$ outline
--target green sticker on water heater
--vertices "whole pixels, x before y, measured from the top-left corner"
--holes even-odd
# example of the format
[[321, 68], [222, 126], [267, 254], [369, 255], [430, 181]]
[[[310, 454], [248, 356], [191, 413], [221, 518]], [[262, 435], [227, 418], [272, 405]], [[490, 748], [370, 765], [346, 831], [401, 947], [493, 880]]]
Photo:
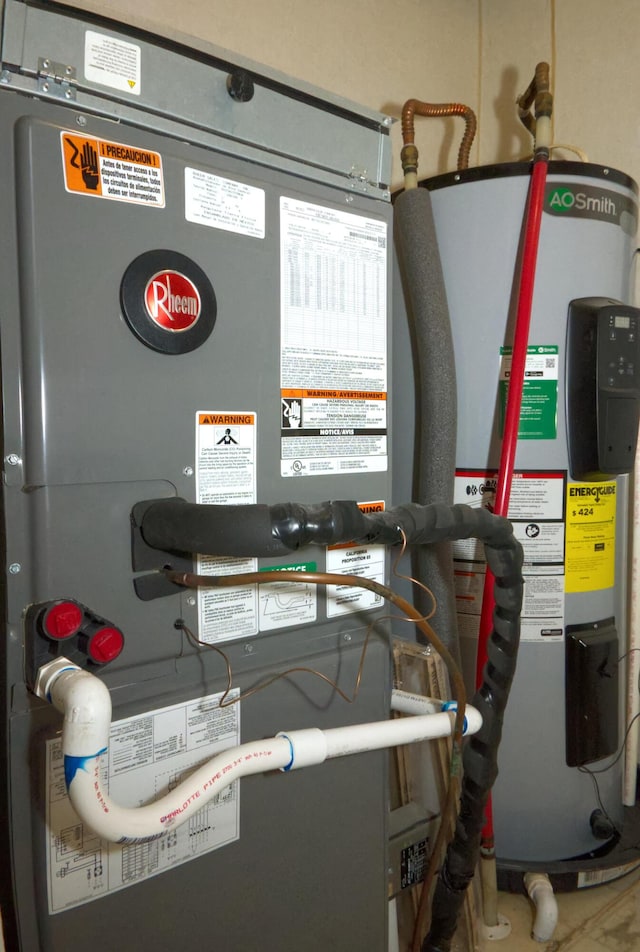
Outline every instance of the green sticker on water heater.
[[[518, 438], [532, 440], [553, 439], [557, 438], [557, 420], [559, 347], [551, 345], [530, 345], [527, 350], [519, 427]], [[501, 358], [499, 384], [499, 425], [501, 438], [504, 431], [508, 386], [511, 373], [512, 355], [512, 347], [500, 347]]]

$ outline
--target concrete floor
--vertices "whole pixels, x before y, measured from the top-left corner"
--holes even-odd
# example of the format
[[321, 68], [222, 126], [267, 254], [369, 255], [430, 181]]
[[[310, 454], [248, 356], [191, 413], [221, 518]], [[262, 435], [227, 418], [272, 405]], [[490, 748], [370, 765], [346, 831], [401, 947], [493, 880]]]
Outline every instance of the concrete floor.
[[640, 868], [622, 878], [603, 885], [556, 895], [559, 911], [558, 924], [551, 942], [538, 943], [530, 937], [534, 918], [534, 908], [527, 896], [500, 892], [498, 905], [499, 913], [509, 919], [512, 929], [510, 936], [500, 940], [481, 939], [478, 952], [566, 952], [640, 952]]

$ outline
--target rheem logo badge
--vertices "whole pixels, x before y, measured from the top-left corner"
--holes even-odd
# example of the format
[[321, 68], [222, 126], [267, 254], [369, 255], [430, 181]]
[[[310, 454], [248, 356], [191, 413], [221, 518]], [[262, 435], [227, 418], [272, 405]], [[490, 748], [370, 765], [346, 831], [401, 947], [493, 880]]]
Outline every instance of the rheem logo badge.
[[191, 280], [179, 272], [166, 270], [156, 273], [148, 280], [144, 293], [144, 301], [147, 312], [156, 325], [167, 331], [174, 332], [183, 332], [193, 327], [199, 319], [201, 311], [201, 299], [197, 288]]

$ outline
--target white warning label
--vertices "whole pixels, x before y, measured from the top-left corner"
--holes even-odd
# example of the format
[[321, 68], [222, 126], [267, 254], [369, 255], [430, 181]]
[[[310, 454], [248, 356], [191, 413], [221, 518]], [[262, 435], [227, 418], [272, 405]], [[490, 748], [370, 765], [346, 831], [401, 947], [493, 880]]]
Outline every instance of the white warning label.
[[199, 170], [186, 167], [185, 172], [185, 216], [187, 221], [227, 231], [259, 238], [265, 238], [265, 193], [262, 189]]
[[[562, 471], [514, 472], [509, 504], [508, 516], [512, 523], [515, 536], [522, 545], [524, 552], [523, 576], [525, 581], [523, 606], [521, 618], [521, 640], [542, 643], [560, 641], [564, 635], [565, 589], [565, 490], [566, 474]], [[475, 540], [460, 540], [453, 543], [456, 597], [460, 636], [477, 638], [482, 604], [485, 573], [485, 561], [482, 543]], [[493, 509], [497, 482], [496, 473], [479, 470], [458, 470], [455, 481], [454, 502]]]
[[86, 80], [129, 94], [140, 95], [141, 89], [141, 47], [121, 39], [92, 31], [86, 31], [85, 38], [84, 71]]
[[[347, 542], [328, 547], [326, 558], [327, 572], [362, 577], [384, 584], [386, 569], [386, 547], [379, 545], [359, 545]], [[327, 614], [329, 618], [342, 616], [354, 612], [374, 609], [382, 606], [383, 597], [377, 593], [361, 587], [346, 584], [327, 586]], [[381, 512], [385, 509], [385, 501], [358, 502], [359, 507], [364, 513]]]
[[[197, 502], [205, 504], [250, 504], [256, 502], [256, 414], [252, 412], [201, 411], [196, 414], [196, 484]], [[258, 612], [257, 585], [251, 584], [218, 589], [198, 588], [199, 636], [202, 641], [214, 642], [255, 635], [258, 631]], [[257, 559], [231, 558], [202, 555], [198, 557], [198, 573], [210, 575], [227, 575], [257, 571]]]
[[[239, 781], [224, 789], [180, 827], [150, 842], [121, 845], [103, 841], [79, 819], [67, 795], [61, 741], [58, 737], [46, 744], [46, 855], [49, 914], [53, 914], [78, 906], [142, 881], [236, 840], [239, 835]], [[221, 693], [114, 722], [111, 727], [109, 748], [103, 767], [103, 782], [111, 798], [121, 806], [132, 807], [159, 799], [185, 779], [195, 768], [223, 751], [240, 743], [240, 709], [237, 703], [220, 708]], [[240, 695], [236, 689], [229, 697]]]

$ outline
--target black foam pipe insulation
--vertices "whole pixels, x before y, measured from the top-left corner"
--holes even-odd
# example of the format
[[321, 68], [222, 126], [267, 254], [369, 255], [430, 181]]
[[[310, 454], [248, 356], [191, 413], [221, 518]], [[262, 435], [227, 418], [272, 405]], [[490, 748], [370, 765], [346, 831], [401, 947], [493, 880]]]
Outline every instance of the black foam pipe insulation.
[[[394, 204], [394, 221], [397, 249], [417, 368], [416, 433], [416, 470], [414, 476], [414, 500], [420, 504], [453, 504], [457, 423], [457, 394], [453, 342], [446, 291], [433, 214], [430, 193], [424, 187], [403, 191]], [[460, 663], [451, 542], [442, 542], [414, 552], [414, 575], [433, 591], [438, 609], [432, 623], [442, 641]], [[415, 601], [420, 613], [427, 614], [431, 608], [428, 593], [416, 588]]]

